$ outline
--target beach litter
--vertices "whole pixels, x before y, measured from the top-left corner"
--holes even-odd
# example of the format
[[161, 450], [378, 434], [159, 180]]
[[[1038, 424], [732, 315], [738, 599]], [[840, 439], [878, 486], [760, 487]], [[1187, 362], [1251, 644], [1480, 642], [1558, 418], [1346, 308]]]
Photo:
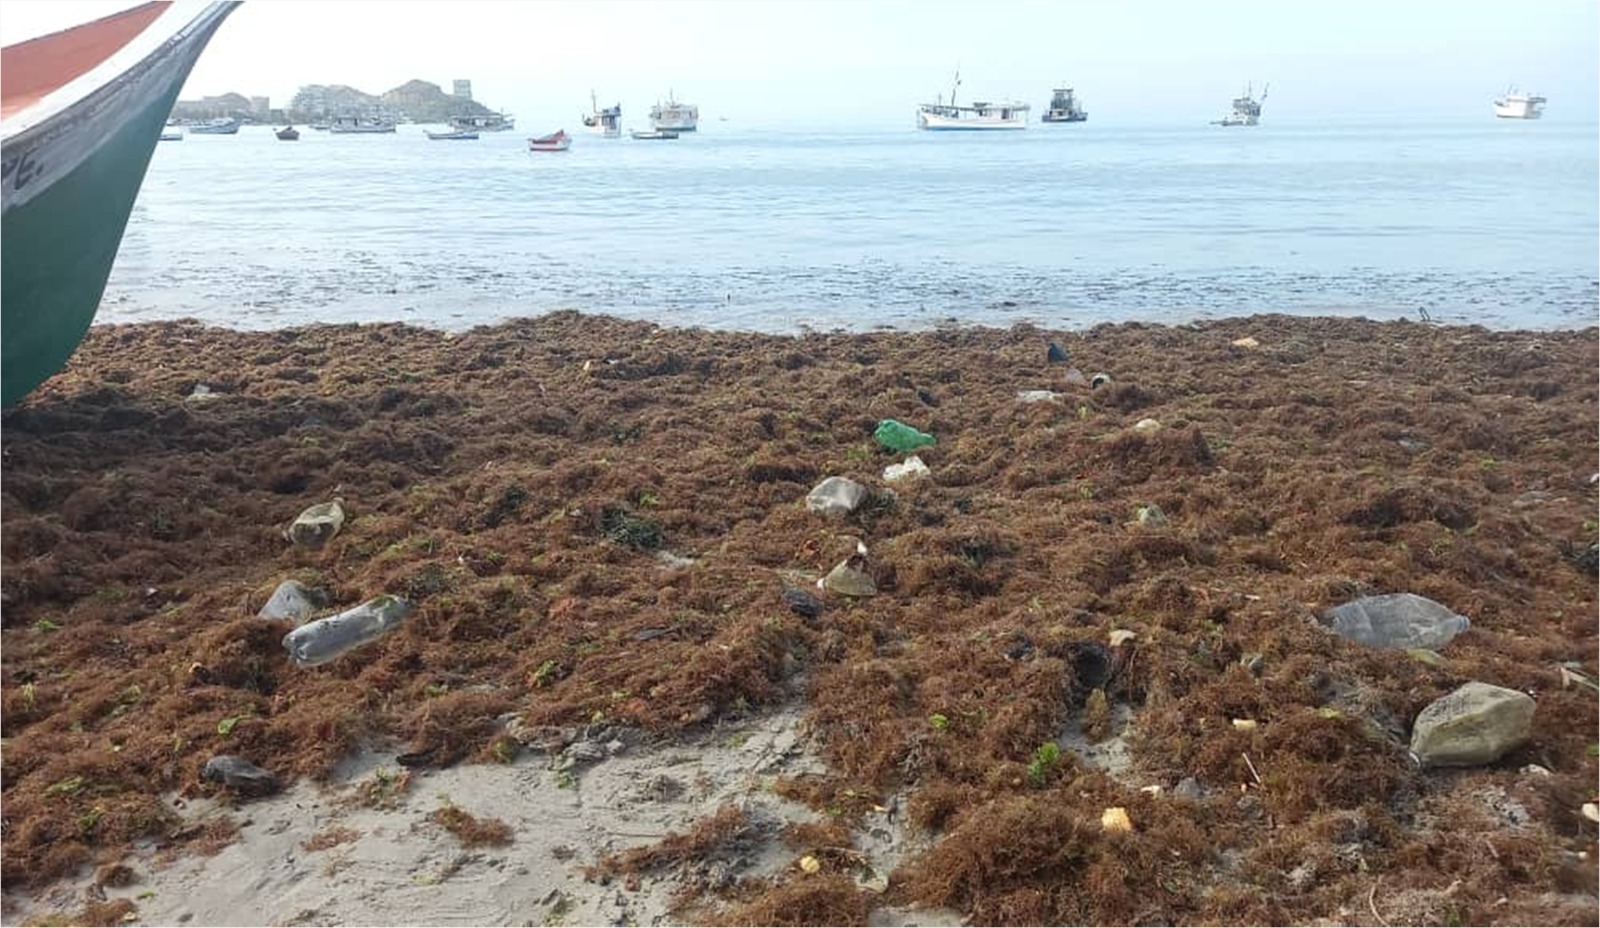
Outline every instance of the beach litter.
[[381, 595], [343, 612], [304, 625], [287, 634], [282, 643], [295, 663], [304, 667], [315, 666], [328, 662], [353, 649], [370, 642], [394, 630], [413, 610], [404, 599], [390, 595]]
[[339, 533], [344, 523], [346, 515], [343, 506], [343, 498], [336, 498], [330, 502], [307, 507], [284, 532], [284, 537], [297, 546], [311, 550], [319, 549]]
[[905, 454], [936, 443], [934, 436], [893, 419], [885, 419], [880, 422], [874, 432], [874, 436], [879, 443], [892, 450]]
[[897, 482], [902, 480], [928, 476], [931, 472], [925, 463], [917, 455], [911, 455], [904, 462], [886, 466], [883, 475], [883, 479], [890, 482]]
[[1338, 636], [1372, 647], [1407, 650], [1422, 649], [1437, 651], [1471, 626], [1468, 618], [1430, 599], [1409, 592], [1364, 597], [1329, 609], [1324, 614], [1324, 621]]

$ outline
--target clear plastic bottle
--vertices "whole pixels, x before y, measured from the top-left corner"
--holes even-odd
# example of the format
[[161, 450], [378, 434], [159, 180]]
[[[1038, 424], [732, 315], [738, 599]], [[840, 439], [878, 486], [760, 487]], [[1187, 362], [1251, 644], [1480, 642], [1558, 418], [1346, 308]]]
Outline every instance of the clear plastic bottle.
[[412, 612], [412, 607], [400, 597], [381, 595], [341, 613], [306, 624], [287, 634], [282, 641], [292, 661], [301, 666], [315, 666], [330, 661], [355, 648], [381, 637], [396, 628]]

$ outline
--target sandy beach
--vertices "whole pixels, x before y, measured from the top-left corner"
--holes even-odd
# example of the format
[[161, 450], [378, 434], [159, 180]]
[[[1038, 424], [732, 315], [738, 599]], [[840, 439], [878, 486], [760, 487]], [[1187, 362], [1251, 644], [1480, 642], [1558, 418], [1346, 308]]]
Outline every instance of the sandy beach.
[[[386, 323], [239, 333], [185, 322], [95, 326], [65, 370], [0, 419], [5, 924], [1320, 924], [1593, 924], [1596, 908], [1597, 696], [1597, 335], [1273, 315], [1193, 324], [769, 335], [685, 329], [566, 312], [453, 334]], [[1419, 714], [1474, 680], [1532, 697], [1532, 727], [1493, 761], [1430, 767], [1413, 756]], [[257, 615], [285, 580], [318, 592], [320, 617], [388, 593], [413, 611], [389, 634], [315, 667], [292, 663], [282, 641], [297, 621]], [[1471, 621], [1433, 647], [1376, 647], [1334, 633], [1328, 609], [1389, 593], [1416, 593]], [[873, 438], [884, 419], [930, 433], [925, 475], [885, 479], [906, 458]], [[346, 515], [337, 535], [313, 548], [284, 537], [298, 513], [338, 498]], [[214, 756], [240, 757], [274, 779], [252, 790], [201, 776]], [[865, 488], [849, 513], [814, 512], [807, 495], [832, 476]]]

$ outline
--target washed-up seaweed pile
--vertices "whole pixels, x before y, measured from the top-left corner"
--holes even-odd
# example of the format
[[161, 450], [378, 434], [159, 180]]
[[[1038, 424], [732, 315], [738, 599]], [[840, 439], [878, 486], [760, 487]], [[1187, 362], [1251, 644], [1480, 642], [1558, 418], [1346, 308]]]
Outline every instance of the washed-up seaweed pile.
[[[690, 901], [687, 918], [776, 924], [860, 922], [878, 904], [948, 905], [979, 923], [1593, 923], [1596, 827], [1579, 810], [1595, 798], [1597, 697], [1569, 672], [1596, 677], [1596, 332], [1535, 333], [1273, 316], [1174, 327], [1128, 324], [1067, 333], [1018, 328], [782, 336], [688, 330], [562, 312], [456, 335], [389, 324], [240, 333], [181, 323], [95, 327], [67, 370], [3, 418], [3, 875], [8, 889], [38, 887], [86, 865], [112, 864], [135, 839], [198, 849], [228, 836], [186, 829], [168, 797], [216, 791], [199, 773], [213, 754], [236, 754], [284, 778], [320, 778], [364, 742], [392, 739], [423, 765], [514, 761], [518, 730], [606, 721], [669, 736], [799, 696], [831, 772], [780, 786], [840, 823], [834, 842], [893, 794], [935, 843], [878, 888], [858, 885], [843, 854]], [[1407, 756], [1410, 723], [1427, 704], [1473, 679], [1529, 693], [1538, 701], [1531, 739], [1494, 764], [1422, 770]], [[336, 609], [388, 592], [417, 607], [396, 632], [321, 667], [290, 664], [280, 640], [291, 626], [255, 614], [286, 578], [325, 590]], [[1433, 655], [1373, 648], [1330, 635], [1315, 616], [1363, 594], [1417, 592], [1471, 618], [1471, 627]], [[885, 483], [884, 466], [902, 461], [873, 441], [884, 418], [932, 433], [927, 477]], [[282, 530], [303, 508], [340, 497], [349, 515], [340, 533], [315, 551], [288, 544]], [[828, 476], [850, 477], [874, 493], [843, 518], [808, 512], [806, 493]], [[852, 599], [817, 590], [815, 580], [860, 549], [878, 595]], [[1113, 769], [1059, 743], [1071, 731], [1090, 743], [1122, 739], [1129, 763]], [[1132, 830], [1103, 828], [1105, 809], [1124, 808]], [[801, 587], [822, 603], [797, 609]]]

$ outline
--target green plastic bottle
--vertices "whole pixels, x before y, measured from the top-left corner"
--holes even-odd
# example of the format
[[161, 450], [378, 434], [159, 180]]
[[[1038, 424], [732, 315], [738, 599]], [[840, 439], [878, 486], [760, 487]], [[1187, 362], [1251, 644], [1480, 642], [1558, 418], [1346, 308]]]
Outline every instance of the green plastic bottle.
[[886, 447], [900, 453], [908, 453], [919, 448], [936, 444], [936, 439], [931, 435], [892, 419], [881, 420], [874, 433], [876, 440]]

